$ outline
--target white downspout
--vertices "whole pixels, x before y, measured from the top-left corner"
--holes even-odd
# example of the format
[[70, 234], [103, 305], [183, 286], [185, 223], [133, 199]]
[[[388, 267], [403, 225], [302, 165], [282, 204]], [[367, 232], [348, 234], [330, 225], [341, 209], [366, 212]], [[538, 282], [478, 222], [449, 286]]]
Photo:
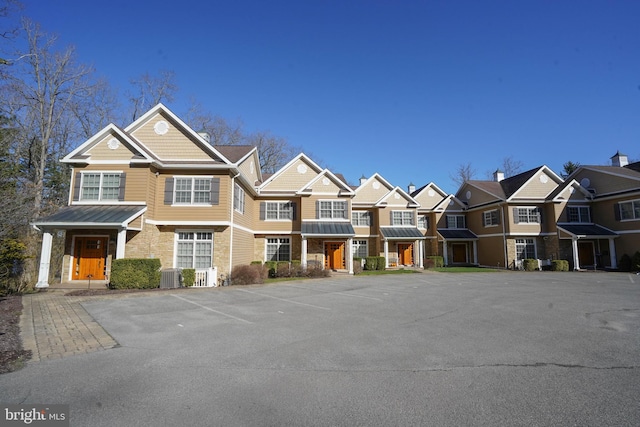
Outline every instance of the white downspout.
[[230, 213], [230, 231], [229, 254], [229, 266], [227, 278], [230, 284], [231, 278], [231, 273], [233, 266], [233, 245], [234, 223], [234, 208], [235, 186], [235, 180], [239, 175], [239, 173], [234, 176], [232, 176], [231, 185]]

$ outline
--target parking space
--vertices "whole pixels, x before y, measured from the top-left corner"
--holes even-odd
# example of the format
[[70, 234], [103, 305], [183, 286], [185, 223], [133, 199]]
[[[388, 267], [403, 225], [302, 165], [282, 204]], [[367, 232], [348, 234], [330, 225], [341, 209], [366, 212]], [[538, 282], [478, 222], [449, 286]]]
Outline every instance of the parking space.
[[85, 301], [84, 308], [119, 343], [119, 348], [37, 364], [0, 378], [0, 401], [68, 402], [79, 425], [334, 425], [639, 425], [640, 409], [636, 402], [640, 391], [640, 277], [621, 273], [539, 273], [505, 272], [468, 274], [425, 274], [335, 278], [254, 286], [172, 292], [145, 297]]

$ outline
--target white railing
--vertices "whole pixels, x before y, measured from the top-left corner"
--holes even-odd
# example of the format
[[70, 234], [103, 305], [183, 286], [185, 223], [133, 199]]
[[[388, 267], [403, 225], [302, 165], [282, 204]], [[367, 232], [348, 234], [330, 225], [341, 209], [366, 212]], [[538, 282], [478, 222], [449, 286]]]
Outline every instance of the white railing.
[[196, 269], [195, 274], [195, 279], [193, 287], [214, 287], [218, 286], [217, 277], [217, 267], [211, 267], [213, 268]]

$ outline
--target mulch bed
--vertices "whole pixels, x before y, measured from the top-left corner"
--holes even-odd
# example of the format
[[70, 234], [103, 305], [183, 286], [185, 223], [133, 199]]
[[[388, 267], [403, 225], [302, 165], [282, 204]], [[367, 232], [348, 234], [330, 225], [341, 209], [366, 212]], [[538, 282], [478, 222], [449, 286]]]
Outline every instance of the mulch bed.
[[23, 367], [25, 361], [31, 359], [31, 351], [23, 349], [20, 334], [20, 317], [23, 308], [21, 296], [10, 295], [0, 297], [0, 374], [14, 371]]

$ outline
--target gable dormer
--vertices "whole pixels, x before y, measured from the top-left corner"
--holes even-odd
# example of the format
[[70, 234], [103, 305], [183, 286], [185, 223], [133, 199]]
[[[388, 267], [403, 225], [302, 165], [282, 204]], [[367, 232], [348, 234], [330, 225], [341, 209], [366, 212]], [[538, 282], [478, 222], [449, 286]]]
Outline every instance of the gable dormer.
[[381, 176], [377, 172], [368, 179], [364, 179], [355, 191], [353, 202], [356, 205], [367, 206], [371, 206], [375, 204], [385, 197], [394, 187]]
[[323, 170], [306, 155], [301, 153], [262, 183], [259, 187], [260, 193], [298, 193], [317, 177]]

